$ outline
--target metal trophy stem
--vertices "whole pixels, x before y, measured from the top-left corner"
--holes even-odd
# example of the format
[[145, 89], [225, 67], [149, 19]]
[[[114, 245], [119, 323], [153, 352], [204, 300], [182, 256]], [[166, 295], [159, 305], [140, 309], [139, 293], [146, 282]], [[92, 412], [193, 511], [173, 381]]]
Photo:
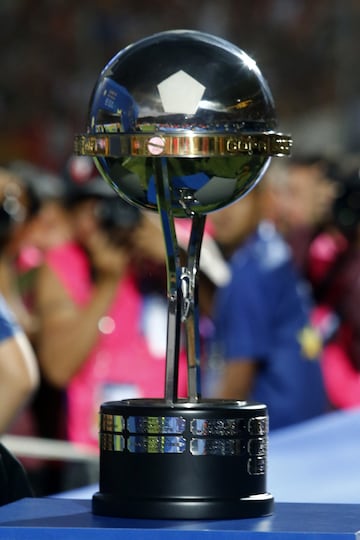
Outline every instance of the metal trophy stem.
[[[265, 405], [242, 402], [202, 400], [200, 386], [200, 348], [198, 300], [198, 270], [205, 219], [203, 215], [191, 215], [192, 224], [186, 260], [186, 264], [182, 265], [176, 234], [166, 158], [153, 158], [157, 194], [158, 208], [162, 223], [167, 255], [168, 323], [165, 388], [164, 399], [153, 400], [147, 399], [104, 403], [101, 408], [100, 450], [100, 491], [93, 496], [93, 511], [99, 514], [132, 517], [149, 517], [175, 519], [205, 519], [258, 516], [272, 513], [273, 497], [265, 491], [267, 439], [267, 415]], [[181, 329], [185, 325], [188, 377], [188, 399], [179, 399], [177, 392]]]
[[190, 402], [197, 402], [201, 396], [200, 354], [199, 318], [197, 297], [198, 285], [198, 273], [201, 247], [206, 215], [191, 214], [192, 224], [189, 242], [186, 266], [181, 266], [179, 249], [177, 241], [171, 198], [167, 167], [167, 159], [154, 159], [154, 169], [157, 189], [158, 209], [162, 224], [166, 248], [168, 307], [168, 325], [165, 384], [165, 400], [170, 403], [175, 403], [178, 399], [177, 393], [178, 369], [181, 329], [181, 323], [185, 323], [188, 378], [188, 398]]

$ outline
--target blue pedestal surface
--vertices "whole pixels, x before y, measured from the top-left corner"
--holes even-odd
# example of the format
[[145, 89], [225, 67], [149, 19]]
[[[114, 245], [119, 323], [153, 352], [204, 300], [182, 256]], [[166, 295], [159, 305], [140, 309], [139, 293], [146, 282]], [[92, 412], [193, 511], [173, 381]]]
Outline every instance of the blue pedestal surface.
[[239, 539], [252, 540], [340, 540], [360, 538], [360, 505], [342, 504], [277, 503], [273, 516], [252, 519], [213, 521], [190, 521], [138, 520], [95, 516], [91, 513], [91, 500], [44, 498], [28, 498], [0, 508], [0, 538], [15, 540], [120, 540], [235, 540]]

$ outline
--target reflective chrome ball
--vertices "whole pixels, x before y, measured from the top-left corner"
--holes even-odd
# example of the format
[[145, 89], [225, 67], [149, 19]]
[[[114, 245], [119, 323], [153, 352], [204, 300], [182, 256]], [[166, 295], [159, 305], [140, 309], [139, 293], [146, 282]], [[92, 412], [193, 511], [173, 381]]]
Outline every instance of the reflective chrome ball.
[[263, 175], [272, 156], [288, 152], [288, 141], [274, 131], [277, 122], [271, 93], [255, 62], [244, 52], [227, 41], [196, 31], [178, 30], [159, 33], [139, 41], [120, 51], [101, 72], [90, 101], [87, 134], [77, 141], [77, 153], [93, 155], [99, 170], [105, 179], [123, 197], [134, 204], [148, 209], [157, 210], [157, 192], [154, 163], [161, 158], [162, 170], [168, 177], [171, 194], [171, 205], [175, 216], [184, 217], [196, 213], [208, 213], [227, 205], [246, 194]]

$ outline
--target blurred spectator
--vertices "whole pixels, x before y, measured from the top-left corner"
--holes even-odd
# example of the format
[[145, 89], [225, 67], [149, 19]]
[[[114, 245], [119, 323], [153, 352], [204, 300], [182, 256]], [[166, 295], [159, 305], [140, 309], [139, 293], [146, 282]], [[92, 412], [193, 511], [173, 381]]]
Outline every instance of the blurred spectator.
[[[0, 216], [0, 291], [32, 346], [37, 357], [36, 342], [39, 322], [33, 307], [33, 291], [35, 274], [46, 249], [63, 235], [60, 219], [53, 217], [49, 220], [48, 208], [60, 207], [55, 177], [29, 163], [23, 162], [12, 162], [6, 168], [0, 169], [0, 195], [1, 199]], [[37, 383], [37, 388], [11, 426], [10, 433], [14, 435], [25, 435], [47, 437], [54, 434], [54, 426], [61, 396], [45, 383], [40, 372], [40, 379]], [[49, 482], [45, 480], [47, 465], [43, 460], [22, 457], [22, 462], [38, 494], [43, 494], [43, 487]], [[22, 383], [26, 387], [27, 379], [23, 377]], [[52, 479], [54, 469], [50, 467]], [[51, 210], [53, 216], [58, 214]]]
[[71, 236], [71, 229], [68, 216], [63, 204], [66, 188], [63, 178], [59, 175], [34, 165], [33, 163], [18, 160], [10, 163], [9, 167], [12, 172], [19, 176], [33, 202], [34, 210], [27, 230], [27, 234], [21, 247], [19, 264], [21, 270], [38, 266], [42, 259], [43, 254], [50, 248], [69, 240]]
[[293, 159], [272, 169], [269, 181], [277, 196], [276, 218], [292, 248], [297, 265], [311, 287], [315, 305], [312, 315], [312, 320], [324, 343], [321, 361], [325, 385], [329, 400], [334, 407], [350, 407], [360, 405], [360, 345], [358, 344], [360, 328], [357, 313], [357, 307], [359, 300], [357, 285], [360, 267], [358, 249], [358, 232], [360, 187], [358, 160], [346, 156], [334, 163], [320, 156], [298, 159]]
[[15, 274], [23, 303], [35, 322], [36, 317], [33, 308], [33, 291], [36, 272], [42, 262], [45, 252], [50, 248], [70, 239], [72, 233], [67, 212], [64, 207], [63, 201], [65, 193], [65, 187], [64, 182], [60, 176], [34, 165], [33, 163], [17, 160], [9, 164], [9, 171], [19, 178], [30, 208], [29, 215], [26, 220], [22, 236], [16, 247], [16, 270]]
[[229, 399], [252, 400], [263, 402], [268, 406], [271, 430], [311, 418], [326, 411], [326, 401], [318, 357], [320, 352], [320, 343], [309, 323], [310, 298], [292, 262], [291, 251], [271, 222], [265, 219], [271, 214], [271, 193], [264, 180], [241, 200], [224, 209], [210, 215], [215, 238], [230, 260], [232, 278], [229, 284], [218, 289], [215, 295], [214, 310], [215, 333], [211, 347], [215, 360], [210, 358], [210, 380], [212, 363], [218, 359], [222, 364], [219, 378], [215, 382], [215, 388], [206, 390], [218, 397]]
[[337, 193], [337, 164], [321, 155], [305, 155], [291, 158], [287, 160], [277, 161], [272, 163], [265, 179], [269, 188], [274, 194], [273, 198], [272, 219], [276, 224], [277, 228], [286, 239], [292, 250], [295, 263], [303, 274], [306, 270], [308, 250], [312, 239], [330, 219], [331, 209]]
[[26, 305], [22, 296], [19, 281], [19, 274], [17, 264], [18, 258], [28, 233], [32, 217], [37, 212], [37, 205], [30, 192], [20, 178], [8, 169], [2, 168], [0, 172], [0, 199], [1, 203], [0, 212], [0, 290], [19, 323], [29, 338], [32, 339], [37, 328], [37, 321]]
[[[9, 164], [10, 171], [19, 177], [28, 197], [31, 201], [32, 212], [26, 223], [26, 227], [19, 244], [15, 272], [20, 296], [24, 306], [34, 322], [34, 330], [29, 336], [37, 355], [37, 338], [39, 327], [39, 322], [34, 305], [37, 274], [45, 256], [47, 250], [69, 240], [72, 234], [68, 213], [64, 207], [65, 185], [63, 178], [59, 175], [53, 173], [28, 161], [16, 160]], [[16, 434], [35, 436], [41, 438], [64, 438], [64, 428], [62, 418], [63, 400], [63, 392], [46, 380], [40, 369], [40, 384], [29, 406], [23, 412], [12, 431]], [[55, 461], [35, 458], [21, 458], [35, 491], [38, 496], [61, 491], [63, 483], [63, 463]]]
[[[19, 178], [3, 167], [0, 171], [0, 335], [0, 434], [11, 431], [18, 420], [21, 413], [31, 401], [39, 384], [39, 373], [37, 360], [28, 337], [33, 335], [36, 326], [22, 299], [19, 287], [16, 260], [31, 215], [33, 211], [32, 200]], [[0, 444], [0, 473], [1, 491], [0, 504], [4, 504], [32, 494], [28, 478], [21, 464], [4, 446]]]
[[[75, 175], [72, 168], [68, 199], [69, 214], [73, 225], [74, 239], [48, 251], [39, 273], [36, 291], [40, 327], [38, 345], [39, 360], [45, 377], [55, 386], [66, 389], [67, 412], [66, 417], [67, 434], [70, 440], [98, 446], [98, 410], [101, 403], [108, 400], [137, 397], [163, 397], [165, 385], [165, 357], [167, 308], [165, 286], [164, 246], [159, 254], [159, 246], [163, 246], [161, 228], [153, 226], [152, 221], [135, 207], [129, 205], [119, 198], [98, 174], [87, 174], [77, 168]], [[179, 395], [186, 396], [186, 369], [181, 370], [179, 384]], [[75, 158], [86, 163], [87, 158]], [[137, 241], [142, 251], [137, 248]]]
[[332, 405], [337, 408], [360, 406], [360, 320], [358, 307], [360, 300], [360, 227], [359, 223], [360, 213], [360, 187], [359, 166], [352, 170], [343, 174], [339, 179], [338, 195], [332, 209], [332, 219], [327, 228], [314, 238], [309, 251], [308, 268], [308, 276], [313, 288], [315, 298], [317, 302], [317, 309], [314, 315], [317, 324], [326, 342], [322, 358], [322, 365], [326, 387]]

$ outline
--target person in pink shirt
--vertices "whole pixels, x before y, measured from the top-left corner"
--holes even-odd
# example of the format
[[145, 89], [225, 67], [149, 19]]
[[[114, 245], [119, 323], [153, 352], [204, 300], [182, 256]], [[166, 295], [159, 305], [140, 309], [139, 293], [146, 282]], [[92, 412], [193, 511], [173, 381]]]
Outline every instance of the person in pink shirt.
[[[137, 209], [120, 199], [100, 177], [92, 177], [82, 184], [72, 183], [68, 205], [74, 233], [73, 239], [48, 251], [38, 276], [36, 291], [36, 303], [40, 324], [37, 347], [39, 360], [44, 377], [52, 384], [66, 391], [66, 425], [68, 440], [98, 447], [98, 412], [101, 402], [130, 398], [162, 398], [164, 393], [167, 307], [165, 284], [164, 248], [161, 229]], [[185, 397], [187, 390], [185, 357], [182, 353], [180, 362], [179, 395]]]

